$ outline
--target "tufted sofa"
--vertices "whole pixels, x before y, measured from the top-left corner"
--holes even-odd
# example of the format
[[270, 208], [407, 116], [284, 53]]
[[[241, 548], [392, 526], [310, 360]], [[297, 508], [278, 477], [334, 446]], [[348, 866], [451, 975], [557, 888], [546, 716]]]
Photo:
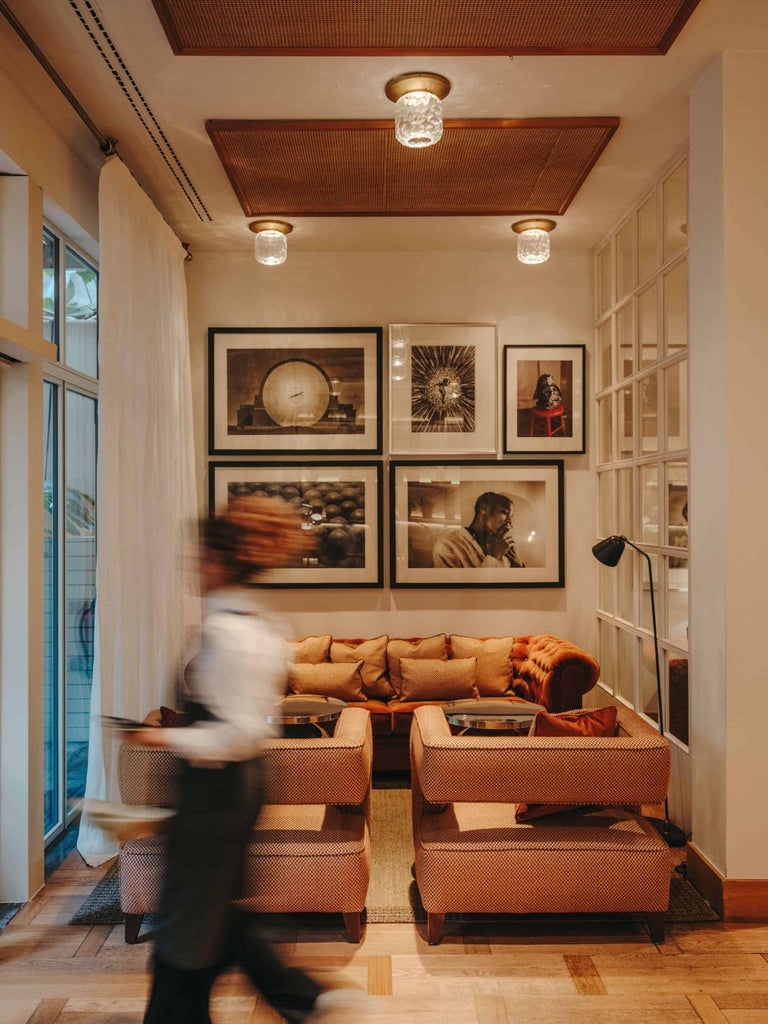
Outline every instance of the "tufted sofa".
[[[266, 783], [265, 804], [255, 826], [245, 868], [243, 909], [261, 913], [342, 913], [350, 941], [359, 942], [370, 873], [370, 801], [372, 745], [369, 714], [356, 708], [345, 708], [338, 720], [334, 736], [298, 739], [281, 738], [268, 741], [265, 749]], [[125, 916], [126, 942], [137, 942], [142, 916], [159, 911], [164, 859], [164, 840], [162, 834], [133, 837], [122, 843], [119, 856], [120, 903]], [[118, 775], [123, 803], [174, 807], [181, 761], [168, 750], [123, 743], [119, 750]]]
[[[415, 711], [411, 736], [413, 824], [416, 881], [427, 916], [428, 942], [438, 943], [447, 913], [548, 913], [645, 912], [653, 941], [663, 941], [670, 886], [670, 863], [667, 845], [648, 821], [635, 812], [641, 804], [661, 804], [667, 792], [671, 758], [667, 741], [631, 709], [618, 709], [613, 735], [453, 736], [440, 709], [424, 706]], [[581, 711], [569, 716], [550, 716], [575, 719], [595, 713]]]
[[474, 698], [490, 701], [527, 701], [556, 712], [580, 708], [583, 696], [593, 688], [599, 677], [599, 664], [590, 654], [568, 641], [548, 634], [481, 638], [457, 634], [407, 638], [337, 639], [328, 634], [306, 637], [291, 644], [291, 664], [288, 682], [289, 692], [340, 699], [370, 711], [373, 731], [375, 770], [409, 770], [409, 732], [416, 707]]

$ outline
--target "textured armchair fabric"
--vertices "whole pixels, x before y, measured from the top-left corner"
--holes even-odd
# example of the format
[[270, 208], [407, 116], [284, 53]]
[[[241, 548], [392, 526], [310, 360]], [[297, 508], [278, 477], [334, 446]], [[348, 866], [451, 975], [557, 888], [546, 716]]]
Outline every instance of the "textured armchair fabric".
[[[446, 913], [549, 913], [642, 911], [647, 914], [653, 939], [663, 939], [663, 914], [668, 904], [670, 871], [668, 848], [653, 827], [630, 809], [634, 804], [662, 802], [668, 784], [670, 757], [667, 742], [635, 713], [619, 709], [619, 735], [610, 738], [564, 737], [453, 736], [440, 709], [425, 707], [415, 710], [411, 738], [413, 821], [416, 879], [428, 918], [428, 940], [438, 942]], [[522, 823], [516, 820], [517, 803], [587, 805]]]
[[[333, 737], [269, 740], [264, 753], [267, 784], [265, 805], [254, 828], [245, 869], [242, 907], [253, 912], [341, 912], [351, 941], [359, 941], [370, 874], [370, 799], [372, 748], [370, 717], [366, 710], [346, 707], [339, 717]], [[132, 838], [121, 846], [119, 861], [121, 907], [126, 915], [126, 939], [135, 942], [142, 915], [159, 910], [165, 847], [161, 837]], [[120, 751], [119, 774], [122, 799], [128, 803], [153, 803], [172, 807], [180, 763], [170, 752], [124, 744]]]

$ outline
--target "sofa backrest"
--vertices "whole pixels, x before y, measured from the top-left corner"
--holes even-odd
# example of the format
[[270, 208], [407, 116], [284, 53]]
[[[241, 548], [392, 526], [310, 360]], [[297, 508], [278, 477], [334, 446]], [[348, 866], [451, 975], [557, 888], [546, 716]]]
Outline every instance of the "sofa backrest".
[[488, 802], [594, 804], [603, 806], [662, 803], [667, 792], [670, 769], [670, 753], [667, 741], [637, 714], [621, 707], [618, 714], [619, 734], [612, 737], [567, 737], [452, 735], [442, 709], [428, 705], [415, 710], [411, 732], [411, 756], [413, 780], [429, 803]]

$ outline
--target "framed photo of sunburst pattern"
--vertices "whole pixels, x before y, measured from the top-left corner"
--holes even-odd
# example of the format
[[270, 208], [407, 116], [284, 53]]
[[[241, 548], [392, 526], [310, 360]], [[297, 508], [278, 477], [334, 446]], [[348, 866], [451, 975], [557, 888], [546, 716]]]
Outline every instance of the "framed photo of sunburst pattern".
[[428, 453], [461, 455], [497, 453], [497, 332], [495, 324], [424, 324], [394, 324], [389, 326], [390, 366], [390, 451], [394, 454], [413, 454]]

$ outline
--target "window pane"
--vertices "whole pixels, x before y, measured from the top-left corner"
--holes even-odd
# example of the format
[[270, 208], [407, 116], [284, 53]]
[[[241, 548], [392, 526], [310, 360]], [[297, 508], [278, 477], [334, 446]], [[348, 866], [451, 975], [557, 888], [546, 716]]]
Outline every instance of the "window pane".
[[98, 323], [98, 272], [69, 248], [66, 248], [66, 343], [64, 360], [68, 366], [94, 377], [98, 376], [97, 349]]
[[618, 428], [618, 459], [626, 459], [632, 457], [634, 448], [633, 395], [632, 386], [621, 389], [617, 394]]
[[665, 261], [671, 258], [687, 245], [687, 166], [683, 162], [663, 184], [664, 228], [664, 257]]
[[657, 545], [659, 536], [658, 523], [659, 510], [658, 505], [658, 467], [654, 465], [645, 465], [641, 468], [642, 510], [642, 542]]
[[612, 424], [611, 413], [611, 403], [612, 397], [610, 395], [598, 400], [598, 420], [599, 442], [599, 462], [604, 463], [609, 462], [612, 458], [611, 428]]
[[[666, 466], [667, 492], [667, 544], [687, 551], [688, 545], [688, 462], [669, 462]], [[676, 567], [674, 558], [670, 560], [670, 568]]]
[[644, 455], [658, 451], [658, 375], [655, 373], [638, 381], [640, 398], [641, 428], [641, 450]]
[[630, 301], [618, 311], [616, 318], [618, 356], [618, 375], [620, 379], [626, 378], [633, 374], [635, 368], [634, 363], [634, 332], [632, 303]]
[[603, 472], [598, 475], [599, 503], [599, 535], [605, 537], [616, 533], [616, 520], [613, 502], [613, 484], [614, 474], [610, 472]]
[[[653, 619], [650, 599], [651, 595], [648, 572], [648, 564], [644, 557], [639, 556], [642, 586], [640, 598], [640, 626], [649, 632], [653, 633]], [[660, 630], [661, 624], [658, 620], [661, 610], [659, 602], [659, 564], [657, 554], [650, 554], [654, 583], [653, 595], [656, 606], [657, 622], [657, 629]]]
[[614, 590], [616, 574], [614, 569], [598, 562], [599, 570], [598, 585], [598, 594], [599, 608], [608, 614], [615, 615], [615, 603]]
[[664, 376], [665, 380], [666, 450], [671, 451], [688, 448], [687, 372], [687, 361], [684, 360], [666, 369]]
[[618, 300], [631, 292], [634, 286], [634, 255], [633, 251], [634, 245], [633, 221], [631, 217], [616, 235], [616, 296]]
[[[640, 638], [640, 666], [639, 681], [640, 687], [639, 702], [639, 710], [658, 725], [658, 691], [656, 673], [654, 645], [652, 637]], [[646, 579], [643, 587], [648, 587]]]
[[657, 196], [655, 191], [638, 210], [638, 281], [642, 282], [656, 270], [658, 262], [657, 249]]
[[[617, 471], [618, 507], [618, 533], [633, 539], [634, 535], [633, 521], [634, 497], [634, 469], [627, 468]], [[624, 551], [626, 552], [617, 565], [619, 592], [619, 615], [628, 621], [634, 621], [633, 563], [634, 559], [632, 549]]]
[[58, 240], [52, 232], [43, 228], [43, 338], [52, 343], [58, 345], [59, 338], [58, 296], [59, 290], [59, 277]]
[[633, 509], [634, 511], [633, 468], [619, 469], [616, 474], [618, 491], [618, 533], [628, 537], [634, 540]]
[[[666, 636], [681, 646], [687, 646], [688, 624], [688, 558], [676, 557], [668, 560], [667, 571], [667, 623]], [[675, 567], [671, 564], [674, 559]]]
[[620, 560], [614, 572], [618, 572], [618, 616], [628, 622], [634, 623], [635, 619], [634, 604], [634, 569], [635, 559], [628, 556], [633, 553], [630, 551]]
[[611, 320], [607, 319], [598, 329], [598, 372], [599, 378], [597, 387], [601, 390], [609, 386], [612, 382], [612, 349]]
[[672, 652], [668, 652], [667, 664], [668, 678], [668, 712], [666, 724], [668, 732], [683, 743], [687, 745], [689, 741], [688, 718], [688, 658]]
[[55, 387], [50, 382], [44, 382], [43, 399], [44, 433], [44, 475], [43, 484], [44, 530], [43, 552], [44, 556], [44, 634], [43, 638], [44, 736], [44, 831], [47, 836], [61, 821], [59, 798], [60, 783], [58, 634], [57, 630], [58, 612], [57, 588], [58, 570], [57, 559], [58, 523], [57, 394]]
[[637, 650], [638, 642], [636, 637], [623, 629], [618, 629], [618, 665], [616, 694], [634, 706], [636, 701], [635, 684], [637, 677]]
[[65, 641], [66, 667], [67, 799], [72, 800], [84, 795], [90, 714], [90, 703], [93, 668], [94, 617], [96, 586], [96, 531], [95, 508], [96, 484], [96, 403], [94, 399], [69, 391], [66, 406], [66, 456], [65, 467], [66, 501]]
[[599, 646], [600, 678], [604, 686], [608, 687], [611, 692], [615, 692], [616, 686], [616, 629], [604, 620], [599, 620]]
[[638, 327], [640, 358], [640, 369], [646, 368], [658, 360], [658, 324], [657, 301], [657, 285], [655, 281], [653, 286], [649, 288], [638, 297]]
[[598, 308], [598, 316], [602, 315], [610, 308], [613, 303], [611, 289], [611, 246], [610, 243], [601, 250], [597, 257], [597, 278], [598, 294], [597, 298]]
[[664, 324], [666, 344], [666, 354], [670, 355], [688, 346], [688, 269], [687, 262], [682, 262], [664, 277]]

